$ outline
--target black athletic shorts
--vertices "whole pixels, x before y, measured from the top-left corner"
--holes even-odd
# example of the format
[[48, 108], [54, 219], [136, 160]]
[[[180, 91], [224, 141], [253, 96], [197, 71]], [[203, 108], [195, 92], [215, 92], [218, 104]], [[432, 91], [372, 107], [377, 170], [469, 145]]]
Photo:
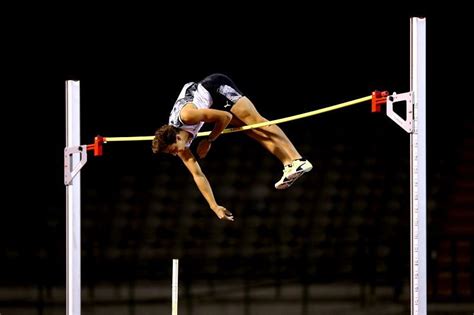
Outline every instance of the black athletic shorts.
[[215, 73], [208, 76], [199, 82], [210, 94], [213, 100], [213, 104], [212, 107], [215, 108], [219, 107], [228, 110], [242, 97], [244, 96], [231, 79], [227, 76], [219, 73]]

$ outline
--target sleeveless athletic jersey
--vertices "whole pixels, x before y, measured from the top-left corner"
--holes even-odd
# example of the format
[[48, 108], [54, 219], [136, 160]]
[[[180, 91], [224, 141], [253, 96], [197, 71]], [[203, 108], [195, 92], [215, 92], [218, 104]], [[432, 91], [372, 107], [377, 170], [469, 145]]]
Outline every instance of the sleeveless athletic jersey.
[[192, 138], [187, 142], [188, 148], [192, 141], [196, 136], [199, 131], [205, 122], [201, 122], [193, 125], [186, 124], [182, 122], [180, 115], [181, 110], [185, 105], [189, 103], [193, 103], [198, 109], [210, 108], [212, 104], [212, 98], [209, 92], [200, 84], [194, 82], [190, 82], [185, 84], [180, 93], [170, 114], [169, 120], [169, 124], [175, 127], [179, 128], [188, 132], [192, 134]]
[[169, 119], [169, 124], [173, 126], [189, 132], [192, 136], [188, 141], [186, 145], [188, 148], [204, 124], [204, 121], [193, 125], [186, 124], [181, 120], [180, 113], [183, 107], [188, 103], [192, 103], [199, 109], [210, 108], [213, 104], [222, 107], [221, 110], [228, 110], [243, 96], [230, 78], [222, 74], [213, 74], [198, 82], [189, 82], [184, 85], [171, 111]]

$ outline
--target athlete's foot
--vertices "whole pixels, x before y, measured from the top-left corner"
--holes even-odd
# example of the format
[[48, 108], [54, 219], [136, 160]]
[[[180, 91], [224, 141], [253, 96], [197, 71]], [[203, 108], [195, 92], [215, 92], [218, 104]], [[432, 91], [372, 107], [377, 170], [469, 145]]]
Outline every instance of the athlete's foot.
[[311, 163], [308, 160], [300, 159], [299, 160], [295, 160], [290, 164], [285, 166], [283, 171], [283, 175], [281, 179], [275, 184], [275, 189], [286, 189], [290, 187], [296, 180], [304, 174], [310, 171], [313, 167]]

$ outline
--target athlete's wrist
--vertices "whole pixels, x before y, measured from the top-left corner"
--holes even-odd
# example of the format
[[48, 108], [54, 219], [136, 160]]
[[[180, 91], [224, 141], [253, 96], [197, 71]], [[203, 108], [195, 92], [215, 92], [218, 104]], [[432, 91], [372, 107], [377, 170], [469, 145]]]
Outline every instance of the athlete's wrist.
[[207, 140], [210, 144], [211, 143], [215, 141], [215, 139], [210, 139], [212, 138], [208, 137]]

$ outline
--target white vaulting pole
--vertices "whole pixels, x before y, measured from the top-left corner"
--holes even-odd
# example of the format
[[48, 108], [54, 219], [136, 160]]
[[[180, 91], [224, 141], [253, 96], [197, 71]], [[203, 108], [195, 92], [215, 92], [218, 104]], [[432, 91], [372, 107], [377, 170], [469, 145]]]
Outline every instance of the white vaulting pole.
[[411, 200], [410, 215], [411, 229], [410, 233], [411, 245], [411, 266], [410, 270], [411, 284], [411, 314], [418, 315], [427, 315], [427, 288], [426, 265], [427, 260], [426, 253], [426, 224], [427, 220], [426, 201], [426, 20], [423, 18], [410, 18], [411, 42], [411, 60], [410, 64], [411, 70], [410, 87], [414, 94], [413, 109], [413, 119], [414, 129], [410, 136], [410, 160]]
[[[81, 210], [80, 171], [74, 178], [71, 184], [66, 186], [66, 315], [80, 315], [81, 311], [81, 242], [80, 226]], [[74, 147], [80, 145], [80, 86], [79, 81], [66, 81], [66, 147]], [[72, 165], [78, 164], [80, 159], [77, 153], [72, 159]]]
[[173, 259], [172, 278], [172, 315], [178, 315], [178, 284], [179, 264], [179, 260], [177, 259]]

